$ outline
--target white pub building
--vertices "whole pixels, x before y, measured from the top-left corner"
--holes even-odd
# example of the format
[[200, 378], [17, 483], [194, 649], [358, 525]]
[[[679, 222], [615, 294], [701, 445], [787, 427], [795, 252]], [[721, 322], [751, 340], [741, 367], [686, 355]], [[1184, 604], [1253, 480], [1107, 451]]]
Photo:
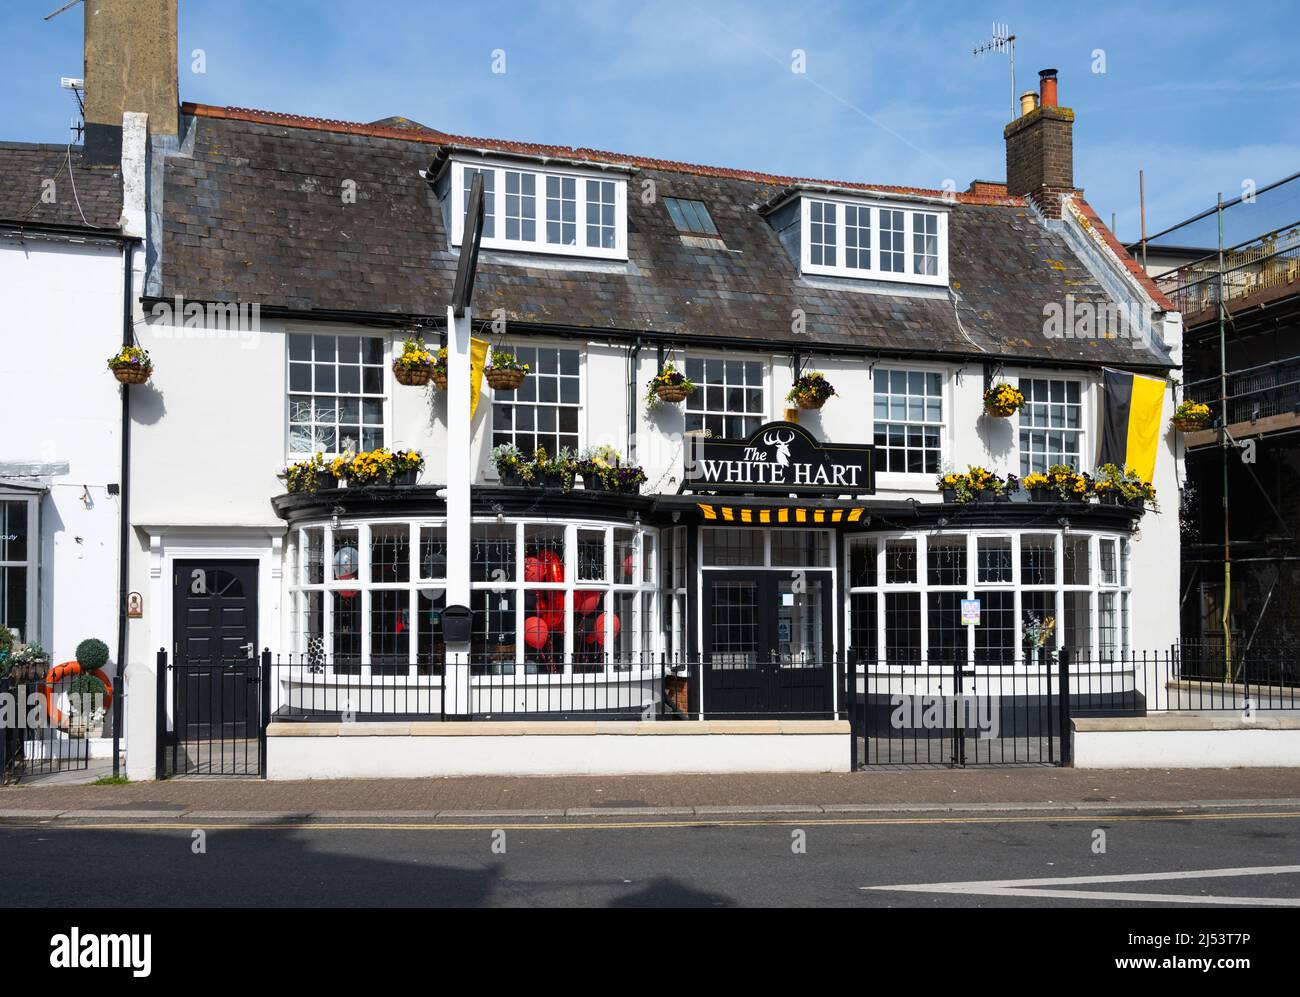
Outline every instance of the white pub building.
[[[1005, 133], [1009, 178], [956, 191], [797, 178], [584, 149], [452, 135], [399, 118], [361, 124], [175, 101], [174, 122], [149, 113], [146, 156], [124, 183], [148, 194], [135, 338], [152, 358], [152, 377], [131, 392], [129, 586], [144, 602], [128, 633], [127, 769], [133, 777], [227, 768], [251, 751], [272, 776], [598, 770], [549, 745], [600, 729], [603, 770], [645, 771], [647, 753], [677, 769], [844, 767], [851, 676], [902, 674], [940, 660], [1008, 674], [1045, 649], [1112, 661], [1177, 642], [1180, 459], [1172, 430], [1160, 438], [1150, 479], [1161, 504], [1087, 501], [1056, 491], [968, 489], [976, 465], [1005, 482], [1063, 467], [1096, 475], [1103, 428], [1102, 368], [1165, 379], [1179, 366], [1180, 321], [1073, 186], [1070, 111], [1057, 106], [1054, 71]], [[1046, 317], [1068, 301], [1073, 309], [1123, 309], [1144, 319], [1121, 335], [1054, 335]], [[484, 205], [471, 293], [456, 272], [475, 242], [465, 218], [476, 181]], [[409, 339], [423, 339], [438, 367], [410, 377], [399, 360]], [[986, 405], [987, 388], [1007, 384], [1023, 397], [1006, 417]], [[212, 328], [212, 304], [255, 318], [254, 328]], [[610, 725], [699, 732], [691, 737], [619, 737]], [[417, 472], [389, 463], [380, 452], [423, 457]], [[478, 733], [481, 751], [431, 729]], [[141, 30], [119, 44], [148, 47], [160, 33]], [[272, 664], [256, 682], [247, 675], [266, 648]], [[756, 724], [742, 745], [721, 724]], [[205, 322], [185, 324], [188, 304], [202, 305]], [[946, 494], [940, 476], [966, 472]]]

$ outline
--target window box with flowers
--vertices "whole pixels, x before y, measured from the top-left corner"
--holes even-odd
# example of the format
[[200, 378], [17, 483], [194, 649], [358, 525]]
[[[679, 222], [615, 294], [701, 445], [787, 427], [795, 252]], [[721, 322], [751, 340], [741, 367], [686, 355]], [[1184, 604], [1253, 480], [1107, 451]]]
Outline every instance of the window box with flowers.
[[966, 472], [948, 471], [940, 475], [936, 482], [945, 502], [957, 503], [1009, 501], [1010, 495], [1019, 489], [1019, 483], [1014, 475], [1009, 475], [1004, 479], [985, 468], [978, 466], [969, 466]]
[[514, 354], [505, 351], [493, 350], [490, 355], [490, 364], [483, 374], [494, 391], [510, 391], [518, 389], [529, 372], [529, 365], [520, 361]]
[[652, 409], [661, 402], [675, 404], [684, 401], [695, 389], [696, 385], [691, 381], [670, 361], [648, 382], [646, 398], [647, 407]]
[[317, 452], [308, 460], [289, 465], [280, 475], [285, 481], [288, 493], [301, 493], [314, 494], [318, 491], [338, 487], [338, 483], [330, 464], [326, 462], [323, 453]]
[[1049, 467], [1046, 473], [1036, 472], [1025, 477], [1021, 485], [1028, 491], [1031, 501], [1043, 501], [1088, 502], [1093, 493], [1093, 480], [1088, 474], [1078, 472], [1066, 465], [1054, 464]]
[[998, 382], [988, 386], [984, 391], [983, 396], [984, 410], [986, 415], [993, 418], [1007, 418], [1015, 414], [1025, 405], [1026, 401], [1024, 394], [1018, 387], [1005, 382]]
[[1126, 505], [1140, 510], [1148, 504], [1158, 512], [1155, 487], [1143, 480], [1136, 470], [1132, 468], [1121, 469], [1113, 463], [1108, 463], [1099, 468], [1093, 484], [1093, 492], [1101, 504], [1114, 505]]
[[126, 384], [142, 384], [149, 380], [153, 367], [151, 359], [147, 351], [137, 346], [125, 346], [107, 360], [107, 365], [119, 382]]
[[414, 485], [424, 464], [424, 458], [420, 452], [413, 450], [390, 452], [385, 447], [333, 459], [330, 465], [331, 473], [349, 487], [363, 487], [381, 485]]
[[792, 387], [786, 396], [786, 400], [797, 404], [800, 409], [811, 410], [821, 409], [829, 398], [836, 394], [836, 390], [821, 371], [811, 371], [796, 378]]
[[620, 456], [613, 448], [606, 445], [596, 447], [584, 453], [579, 461], [579, 471], [583, 478], [585, 489], [607, 491], [625, 494], [638, 494], [641, 486], [647, 479], [642, 467], [622, 464]]
[[392, 368], [395, 378], [400, 384], [408, 386], [423, 386], [428, 384], [433, 376], [436, 360], [434, 355], [427, 347], [422, 338], [414, 337], [404, 340], [403, 351], [393, 362]]
[[1210, 419], [1210, 408], [1206, 404], [1190, 400], [1185, 400], [1178, 405], [1171, 419], [1172, 425], [1181, 432], [1187, 433], [1199, 431], [1206, 428]]

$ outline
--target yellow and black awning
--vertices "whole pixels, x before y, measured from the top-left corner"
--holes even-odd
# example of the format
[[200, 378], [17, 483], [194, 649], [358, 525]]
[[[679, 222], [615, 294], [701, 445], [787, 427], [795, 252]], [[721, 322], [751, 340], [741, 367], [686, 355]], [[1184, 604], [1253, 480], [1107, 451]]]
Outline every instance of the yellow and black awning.
[[821, 508], [796, 505], [774, 507], [768, 506], [752, 506], [741, 503], [716, 503], [696, 502], [704, 522], [779, 526], [786, 525], [792, 526], [854, 524], [863, 520], [865, 508], [861, 506], [841, 508]]

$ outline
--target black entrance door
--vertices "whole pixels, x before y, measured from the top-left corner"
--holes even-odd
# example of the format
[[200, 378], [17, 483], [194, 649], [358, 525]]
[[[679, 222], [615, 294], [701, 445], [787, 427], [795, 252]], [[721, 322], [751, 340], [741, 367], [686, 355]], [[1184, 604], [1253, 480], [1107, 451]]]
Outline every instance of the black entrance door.
[[260, 703], [257, 616], [257, 563], [252, 561], [177, 561], [174, 576], [174, 635], [172, 677], [173, 727], [177, 740], [192, 741], [255, 738], [259, 735]]
[[704, 713], [709, 716], [756, 717], [777, 715], [812, 718], [831, 715], [833, 679], [832, 580], [830, 571], [705, 571], [702, 580], [704, 664]]

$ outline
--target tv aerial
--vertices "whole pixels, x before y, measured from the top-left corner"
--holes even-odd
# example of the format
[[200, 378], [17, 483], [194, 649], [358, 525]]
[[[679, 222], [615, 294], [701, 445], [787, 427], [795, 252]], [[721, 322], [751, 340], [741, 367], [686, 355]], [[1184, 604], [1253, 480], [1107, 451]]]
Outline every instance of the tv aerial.
[[994, 22], [992, 28], [992, 35], [989, 40], [977, 46], [972, 50], [972, 54], [977, 57], [985, 54], [1007, 52], [1009, 56], [1010, 66], [1010, 102], [1011, 116], [1013, 120], [1017, 117], [1016, 104], [1014, 45], [1016, 37], [1011, 31], [1008, 24], [998, 22]]

